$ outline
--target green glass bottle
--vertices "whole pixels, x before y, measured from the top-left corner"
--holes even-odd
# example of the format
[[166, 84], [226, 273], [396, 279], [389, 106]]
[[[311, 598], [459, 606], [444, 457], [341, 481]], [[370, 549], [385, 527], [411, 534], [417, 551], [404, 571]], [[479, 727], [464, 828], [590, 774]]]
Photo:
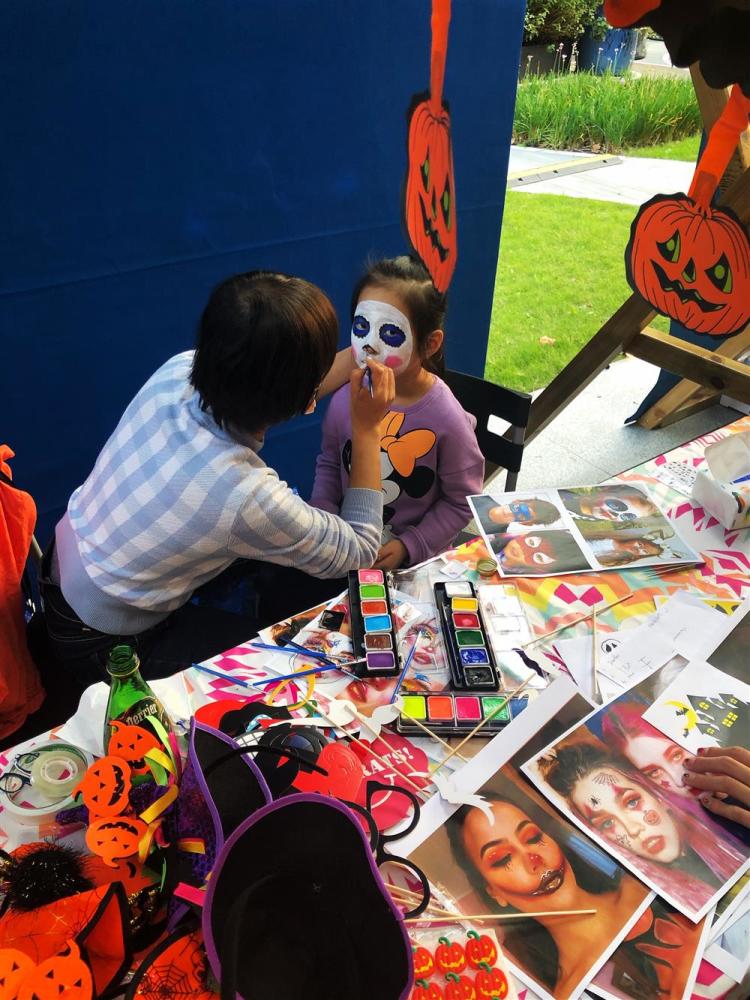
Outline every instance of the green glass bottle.
[[[140, 673], [140, 661], [134, 650], [129, 645], [116, 645], [110, 652], [106, 666], [110, 677], [110, 690], [104, 724], [103, 743], [105, 753], [109, 753], [109, 746], [112, 735], [112, 722], [117, 721], [127, 726], [137, 727], [149, 734], [151, 745], [154, 737], [162, 744], [172, 731], [172, 724], [163, 706]], [[158, 725], [150, 725], [148, 718], [156, 720]]]

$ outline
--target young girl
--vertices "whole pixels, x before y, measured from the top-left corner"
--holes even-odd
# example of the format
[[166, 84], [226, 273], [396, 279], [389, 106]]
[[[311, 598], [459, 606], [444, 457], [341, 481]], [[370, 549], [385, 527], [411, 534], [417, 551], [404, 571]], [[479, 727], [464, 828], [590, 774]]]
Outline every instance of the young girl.
[[[384, 506], [384, 536], [375, 566], [386, 570], [420, 562], [444, 550], [472, 517], [466, 496], [482, 492], [484, 461], [474, 434], [475, 418], [465, 412], [440, 376], [444, 371], [443, 347], [446, 298], [437, 292], [422, 264], [404, 256], [374, 263], [356, 285], [352, 300], [352, 350], [357, 367], [366, 368], [372, 360], [394, 370], [397, 396], [380, 426], [380, 457]], [[322, 450], [318, 459], [311, 504], [337, 514], [349, 480], [351, 453], [351, 426], [346, 393], [336, 392], [324, 420]]]

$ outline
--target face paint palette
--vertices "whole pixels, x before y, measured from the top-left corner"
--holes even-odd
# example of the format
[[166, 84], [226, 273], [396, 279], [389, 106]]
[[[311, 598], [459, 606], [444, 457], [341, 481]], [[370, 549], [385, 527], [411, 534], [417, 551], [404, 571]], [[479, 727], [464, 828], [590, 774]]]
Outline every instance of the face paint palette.
[[348, 577], [348, 587], [353, 650], [357, 660], [361, 662], [352, 667], [361, 678], [397, 676], [401, 668], [393, 613], [387, 579], [383, 571], [374, 568], [349, 572]]
[[439, 614], [450, 668], [453, 687], [457, 689], [472, 689], [476, 691], [496, 691], [499, 686], [498, 673], [479, 601], [472, 584], [466, 581], [448, 583], [440, 582], [434, 585], [435, 602]]
[[[401, 695], [402, 711], [397, 721], [397, 731], [402, 735], [425, 736], [418, 722], [438, 735], [445, 737], [466, 735], [487, 718], [505, 701], [507, 695], [500, 692], [490, 694], [466, 691], [461, 693], [417, 694]], [[529, 695], [522, 695], [512, 699], [478, 731], [477, 736], [493, 737], [528, 706]]]

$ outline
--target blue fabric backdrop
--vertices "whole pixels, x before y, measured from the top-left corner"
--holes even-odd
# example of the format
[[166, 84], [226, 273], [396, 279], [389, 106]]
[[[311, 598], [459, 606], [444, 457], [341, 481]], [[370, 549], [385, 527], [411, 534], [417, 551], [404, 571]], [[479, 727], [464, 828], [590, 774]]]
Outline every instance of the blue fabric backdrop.
[[[167, 357], [192, 345], [198, 315], [213, 284], [230, 273], [259, 266], [300, 273], [329, 292], [342, 316], [342, 344], [348, 336], [345, 319], [350, 289], [367, 255], [403, 252], [399, 194], [405, 165], [405, 113], [412, 94], [428, 88], [430, 0], [133, 0], [121, 4], [104, 0], [5, 0], [0, 15], [0, 87], [3, 93], [0, 204], [0, 328], [3, 340], [1, 438], [16, 450], [15, 476], [37, 499], [43, 543], [134, 392]], [[449, 363], [472, 373], [483, 372], [499, 238], [524, 5], [522, 0], [454, 0], [445, 90], [453, 115], [460, 255], [452, 289], [447, 350]], [[304, 493], [309, 489], [319, 437], [319, 416], [272, 431], [263, 456]]]

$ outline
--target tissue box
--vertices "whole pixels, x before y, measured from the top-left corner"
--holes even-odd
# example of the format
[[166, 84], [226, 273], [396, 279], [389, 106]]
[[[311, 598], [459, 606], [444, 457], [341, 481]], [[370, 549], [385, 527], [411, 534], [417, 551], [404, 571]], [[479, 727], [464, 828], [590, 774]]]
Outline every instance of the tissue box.
[[750, 528], [750, 480], [743, 482], [734, 482], [742, 477], [750, 474], [750, 431], [731, 435], [707, 447], [704, 453], [709, 472], [698, 471], [692, 491], [692, 498], [719, 521], [725, 529]]

